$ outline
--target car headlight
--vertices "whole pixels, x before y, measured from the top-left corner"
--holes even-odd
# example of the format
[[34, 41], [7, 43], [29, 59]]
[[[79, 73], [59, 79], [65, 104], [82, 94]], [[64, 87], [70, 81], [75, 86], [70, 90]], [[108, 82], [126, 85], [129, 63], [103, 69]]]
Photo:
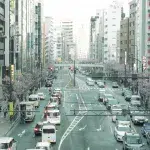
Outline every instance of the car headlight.
[[145, 121], [148, 122], [148, 120], [149, 119], [145, 118]]

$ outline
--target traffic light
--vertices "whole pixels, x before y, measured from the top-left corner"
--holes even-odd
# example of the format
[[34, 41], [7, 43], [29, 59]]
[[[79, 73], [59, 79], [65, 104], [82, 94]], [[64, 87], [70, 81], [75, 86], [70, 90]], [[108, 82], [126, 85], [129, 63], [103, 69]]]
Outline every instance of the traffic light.
[[10, 73], [11, 81], [14, 81], [14, 65], [10, 65]]

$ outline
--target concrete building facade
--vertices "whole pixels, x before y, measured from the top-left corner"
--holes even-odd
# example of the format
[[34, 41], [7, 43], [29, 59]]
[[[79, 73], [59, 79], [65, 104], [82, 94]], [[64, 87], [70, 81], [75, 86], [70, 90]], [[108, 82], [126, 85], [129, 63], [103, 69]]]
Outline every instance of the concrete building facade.
[[73, 28], [74, 24], [73, 26], [73, 21], [71, 20], [64, 20], [62, 21], [61, 22], [62, 34], [63, 42], [64, 40], [63, 49], [63, 53], [62, 51], [63, 55], [62, 54], [63, 58], [63, 61], [70, 61], [71, 59], [71, 49], [75, 48], [74, 47], [74, 39]]
[[129, 50], [128, 52], [129, 48], [129, 18], [124, 18], [126, 19], [122, 19], [120, 25], [120, 52], [119, 63], [121, 64], [125, 64], [125, 51], [128, 57], [129, 54]]

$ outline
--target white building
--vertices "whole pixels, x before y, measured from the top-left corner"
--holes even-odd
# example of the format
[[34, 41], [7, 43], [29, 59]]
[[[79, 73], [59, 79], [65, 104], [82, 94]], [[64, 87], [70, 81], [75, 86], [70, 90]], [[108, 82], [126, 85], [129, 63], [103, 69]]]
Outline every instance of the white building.
[[49, 64], [52, 63], [53, 63], [54, 59], [54, 26], [53, 24], [54, 22], [52, 17], [45, 17], [45, 63]]
[[66, 48], [64, 48], [62, 54], [63, 52], [63, 60], [67, 61], [71, 60], [70, 50], [74, 47], [74, 43], [73, 30], [73, 21], [71, 20], [63, 20], [62, 22], [61, 20], [61, 25], [62, 31], [63, 41], [65, 41], [64, 46], [65, 44]]
[[116, 38], [117, 32], [120, 28], [121, 12], [121, 4], [116, 1], [113, 1], [111, 5], [110, 4], [108, 8], [104, 10], [104, 62], [112, 61], [116, 61], [117, 59], [117, 54], [116, 56], [117, 48], [117, 40]]
[[58, 27], [55, 27], [54, 34], [54, 61], [59, 63], [60, 62], [62, 61], [62, 31], [60, 26], [56, 26]]
[[[143, 68], [145, 70], [150, 71], [150, 0], [136, 0], [136, 24], [135, 41], [135, 45], [137, 45], [137, 54], [136, 56], [138, 60], [143, 62]], [[140, 70], [141, 68], [142, 63], [140, 63], [139, 61], [138, 66]], [[143, 61], [143, 57], [145, 57], [145, 60]]]

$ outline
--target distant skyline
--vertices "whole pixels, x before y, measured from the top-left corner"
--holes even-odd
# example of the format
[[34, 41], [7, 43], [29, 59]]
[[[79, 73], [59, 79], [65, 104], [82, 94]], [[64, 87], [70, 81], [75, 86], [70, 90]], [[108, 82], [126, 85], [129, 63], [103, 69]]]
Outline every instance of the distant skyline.
[[[89, 47], [89, 33], [90, 17], [96, 15], [96, 10], [98, 9], [102, 9], [107, 8], [107, 6], [114, 0], [104, 0], [103, 2], [100, 0], [59, 0], [44, 0], [44, 16], [51, 16], [55, 19], [53, 20], [59, 21], [65, 19], [71, 19], [74, 21], [75, 27], [74, 32], [75, 30], [75, 39], [79, 39], [76, 41], [83, 41], [81, 42], [76, 42], [79, 43], [77, 44], [82, 43], [82, 45], [78, 45], [76, 46], [84, 51], [87, 51]], [[126, 14], [128, 11], [128, 4], [129, 0], [117, 0], [123, 4], [125, 12]], [[79, 35], [80, 33], [78, 32], [81, 27], [82, 24], [84, 27], [84, 31], [85, 35]], [[84, 37], [84, 41], [83, 39], [80, 39], [80, 37]]]

